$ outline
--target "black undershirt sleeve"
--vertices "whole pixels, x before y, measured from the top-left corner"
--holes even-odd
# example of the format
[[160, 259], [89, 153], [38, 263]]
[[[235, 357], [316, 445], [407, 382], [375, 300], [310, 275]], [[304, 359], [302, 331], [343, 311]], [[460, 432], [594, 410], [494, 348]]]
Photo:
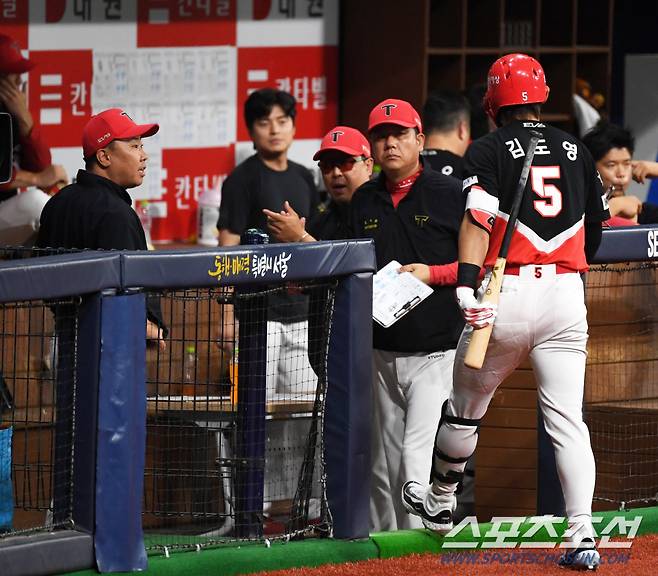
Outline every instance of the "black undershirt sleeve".
[[644, 202], [642, 205], [642, 210], [638, 217], [638, 224], [644, 225], [645, 224], [654, 224], [658, 223], [658, 205], [648, 202]]
[[595, 255], [600, 245], [602, 237], [602, 226], [600, 222], [589, 222], [585, 221], [585, 254], [587, 262], [590, 263]]

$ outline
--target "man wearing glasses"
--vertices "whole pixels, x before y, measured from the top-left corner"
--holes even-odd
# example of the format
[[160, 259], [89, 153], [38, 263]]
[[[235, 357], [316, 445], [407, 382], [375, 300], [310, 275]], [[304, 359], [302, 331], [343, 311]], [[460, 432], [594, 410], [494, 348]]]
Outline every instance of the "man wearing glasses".
[[328, 206], [312, 218], [307, 225], [305, 219], [300, 217], [287, 202], [284, 210], [278, 213], [266, 209], [262, 211], [267, 216], [269, 232], [280, 242], [293, 242], [297, 241], [310, 242], [318, 240], [340, 240], [354, 237], [349, 221], [349, 205], [356, 189], [369, 180], [372, 173], [373, 163], [369, 142], [358, 130], [344, 126], [336, 126], [324, 136], [320, 148], [312, 158], [318, 162], [330, 200]]
[[440, 420], [435, 408], [446, 400], [452, 387], [452, 368], [456, 346], [463, 326], [463, 321], [454, 297], [454, 285], [456, 281], [458, 232], [464, 213], [465, 200], [459, 180], [435, 171], [421, 155], [425, 139], [419, 114], [407, 101], [388, 99], [374, 107], [369, 116], [369, 138], [375, 160], [381, 167], [381, 175], [358, 188], [351, 202], [351, 222], [355, 237], [374, 238], [378, 269], [395, 260], [406, 269], [433, 287], [434, 293], [390, 327], [384, 328], [375, 324], [373, 330], [373, 397], [371, 527], [373, 531], [406, 529], [421, 527], [416, 516], [408, 516], [398, 496], [406, 479], [429, 477], [433, 440]]

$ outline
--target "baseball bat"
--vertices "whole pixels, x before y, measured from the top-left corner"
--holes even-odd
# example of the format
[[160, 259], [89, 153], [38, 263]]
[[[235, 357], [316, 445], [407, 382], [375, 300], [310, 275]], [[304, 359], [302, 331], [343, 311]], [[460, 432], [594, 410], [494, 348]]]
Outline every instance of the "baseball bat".
[[[534, 156], [537, 143], [542, 138], [542, 134], [532, 130], [529, 142], [509, 217], [498, 254], [493, 268], [491, 277], [481, 301], [490, 303], [498, 304], [509, 247], [515, 227], [530, 169]], [[478, 370], [482, 367], [493, 328], [493, 322], [483, 328], [473, 330], [464, 361], [465, 366]]]

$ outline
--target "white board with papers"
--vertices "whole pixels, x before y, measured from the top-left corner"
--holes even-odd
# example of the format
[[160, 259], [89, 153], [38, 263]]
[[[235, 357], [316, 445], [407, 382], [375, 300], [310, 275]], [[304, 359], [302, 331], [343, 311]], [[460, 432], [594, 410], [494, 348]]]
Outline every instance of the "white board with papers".
[[433, 293], [433, 289], [408, 272], [399, 273], [400, 263], [396, 261], [391, 261], [373, 276], [373, 319], [385, 328], [389, 327]]

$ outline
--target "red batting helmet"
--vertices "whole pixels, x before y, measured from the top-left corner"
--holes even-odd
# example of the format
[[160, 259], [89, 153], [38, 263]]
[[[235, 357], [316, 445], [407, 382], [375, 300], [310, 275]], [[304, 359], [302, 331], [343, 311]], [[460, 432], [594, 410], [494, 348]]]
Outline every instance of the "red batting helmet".
[[503, 56], [494, 62], [490, 68], [487, 79], [487, 90], [483, 102], [486, 113], [495, 121], [500, 108], [506, 106], [537, 103], [544, 103], [548, 97], [549, 89], [546, 83], [544, 72], [542, 67], [538, 61], [532, 57], [524, 54], [517, 53]]

